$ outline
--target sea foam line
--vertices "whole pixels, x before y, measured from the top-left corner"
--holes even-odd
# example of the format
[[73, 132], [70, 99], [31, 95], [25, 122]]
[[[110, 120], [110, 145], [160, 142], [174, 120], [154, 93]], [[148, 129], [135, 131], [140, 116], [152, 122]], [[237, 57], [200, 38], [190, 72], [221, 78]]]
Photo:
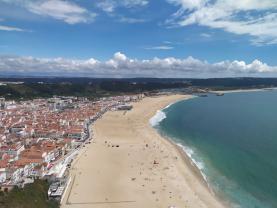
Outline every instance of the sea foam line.
[[200, 173], [203, 178], [208, 185], [209, 187], [208, 179], [207, 181], [207, 176], [203, 173], [205, 167], [204, 163], [200, 161], [195, 159], [195, 154], [196, 154], [193, 149], [189, 148], [189, 147], [184, 145], [180, 143], [177, 143], [175, 142], [176, 145], [182, 149], [184, 153], [188, 156], [192, 164], [192, 165], [196, 166]]
[[[179, 142], [178, 143], [178, 139], [171, 138], [165, 135], [163, 135], [163, 137], [167, 139], [181, 149], [188, 158], [192, 166], [196, 167], [198, 171], [198, 172], [202, 177], [208, 188], [211, 192], [211, 193], [215, 195], [214, 189], [212, 187], [208, 180], [208, 178], [206, 174], [204, 173], [205, 167], [204, 163], [203, 161], [199, 161], [199, 159], [196, 159], [197, 155], [193, 149]], [[179, 101], [171, 103], [164, 108], [160, 110], [158, 110], [154, 116], [149, 120], [150, 125], [153, 127], [157, 126], [159, 123], [167, 117], [165, 112], [163, 112], [163, 111]], [[194, 96], [189, 99], [195, 98], [198, 96]], [[157, 131], [161, 134], [162, 135], [161, 132]], [[236, 207], [238, 206], [234, 206], [232, 207]]]
[[170, 106], [176, 103], [177, 102], [173, 102], [171, 103], [161, 110], [163, 110], [169, 108]]
[[160, 122], [166, 118], [166, 114], [161, 110], [158, 110], [154, 116], [149, 120], [150, 125], [153, 127], [157, 126]]
[[166, 118], [166, 116], [165, 112], [162, 111], [168, 108], [172, 105], [176, 103], [177, 102], [173, 102], [171, 103], [162, 109], [161, 110], [157, 110], [156, 114], [151, 118], [150, 118], [149, 122], [152, 127], [153, 127], [157, 126], [160, 122]]
[[[199, 161], [195, 159], [195, 154], [194, 150], [180, 143], [175, 142], [174, 140], [170, 139], [173, 142], [179, 147], [183, 150], [183, 151], [189, 158], [192, 164], [192, 165], [196, 166], [203, 178], [209, 186], [207, 179], [207, 177], [204, 173], [203, 171], [205, 167], [203, 162]], [[171, 103], [161, 110], [158, 110], [154, 116], [149, 120], [150, 125], [153, 127], [157, 126], [160, 122], [166, 118], [166, 114], [163, 110], [168, 108], [175, 103]]]

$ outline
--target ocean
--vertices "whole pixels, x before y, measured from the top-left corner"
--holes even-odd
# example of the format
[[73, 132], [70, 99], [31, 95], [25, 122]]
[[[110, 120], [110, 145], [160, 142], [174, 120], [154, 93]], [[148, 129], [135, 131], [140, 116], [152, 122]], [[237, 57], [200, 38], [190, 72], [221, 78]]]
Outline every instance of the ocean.
[[223, 96], [218, 96], [211, 94], [207, 97], [197, 97], [175, 103], [160, 111], [149, 121], [162, 135], [169, 137], [183, 149], [199, 169], [211, 189], [219, 196], [231, 204], [231, 207], [254, 208], [277, 208], [277, 90], [271, 91], [262, 91], [250, 92], [228, 93]]

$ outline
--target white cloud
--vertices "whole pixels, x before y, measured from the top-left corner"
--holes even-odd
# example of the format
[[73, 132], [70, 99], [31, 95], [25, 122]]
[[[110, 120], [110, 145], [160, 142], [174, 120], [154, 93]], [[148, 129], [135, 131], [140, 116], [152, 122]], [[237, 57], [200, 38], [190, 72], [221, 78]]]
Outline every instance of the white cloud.
[[[147, 21], [146, 19], [138, 17], [134, 17], [123, 15], [117, 11], [115, 10], [122, 8], [131, 10], [131, 9], [144, 7], [145, 6], [148, 4], [148, 0], [98, 0], [95, 4], [95, 6], [105, 12], [117, 22], [133, 24], [138, 23], [142, 23]], [[134, 10], [131, 11], [134, 12]]]
[[20, 6], [26, 9], [30, 12], [41, 16], [50, 17], [58, 20], [63, 21], [69, 24], [84, 23], [86, 23], [94, 20], [96, 14], [89, 11], [85, 8], [78, 5], [76, 3], [64, 0], [32, 0], [34, 1], [28, 0], [15, 0], [11, 1], [7, 0], [0, 0], [1, 3], [1, 1], [6, 3], [15, 5]]
[[26, 30], [16, 27], [7, 26], [3, 25], [0, 25], [0, 30], [5, 31], [14, 31], [19, 32], [23, 32]]
[[114, 55], [113, 60], [117, 61], [118, 62], [123, 62], [127, 60], [128, 60], [128, 59], [125, 54], [124, 54], [120, 52], [116, 52]]
[[119, 16], [118, 19], [119, 22], [126, 23], [131, 23], [129, 24], [138, 23], [142, 23], [148, 21], [145, 19], [139, 18], [135, 18], [129, 17]]
[[148, 0], [120, 0], [119, 2], [126, 7], [130, 7], [141, 6], [145, 6], [149, 3]]
[[180, 77], [220, 77], [255, 76], [277, 76], [277, 66], [270, 66], [258, 60], [255, 60], [251, 63], [246, 63], [243, 61], [224, 61], [213, 64], [190, 57], [183, 59], [179, 59], [171, 57], [165, 58], [164, 59], [156, 58], [145, 60], [141, 60], [128, 58], [125, 54], [118, 52], [109, 60], [105, 61], [99, 61], [93, 58], [86, 60], [76, 60], [60, 58], [46, 59], [48, 58], [42, 58], [10, 56], [0, 56], [0, 72], [2, 75], [9, 74], [36, 75], [69, 76], [107, 77]]
[[47, 0], [29, 4], [28, 7], [29, 11], [39, 15], [52, 17], [52, 18], [56, 19], [61, 20], [69, 24], [84, 23], [85, 23], [93, 19], [93, 18], [97, 15], [93, 13], [89, 13], [85, 8], [78, 6], [78, 5], [71, 2], [59, 0]]
[[143, 49], [152, 50], [169, 50], [174, 49], [174, 47], [166, 45], [161, 45], [159, 46], [154, 46], [146, 47]]
[[266, 44], [275, 44], [277, 41], [277, 0], [241, 0], [237, 1], [231, 0], [168, 0], [169, 3], [173, 3], [181, 8], [167, 20], [167, 23], [172, 24], [174, 23], [181, 26], [185, 26], [195, 24], [212, 28], [222, 29], [228, 32], [240, 35], [249, 35], [253, 37], [253, 43]]
[[[18, 27], [9, 26], [5, 25], [0, 25], [0, 31], [4, 31], [13, 32], [11, 31], [18, 32], [26, 32], [29, 31]], [[2, 18], [0, 18], [0, 22], [4, 22], [5, 20]]]
[[213, 36], [211, 34], [205, 33], [201, 33], [200, 36], [204, 38], [211, 38]]
[[102, 0], [104, 1], [101, 1], [97, 3], [96, 2], [96, 6], [103, 10], [103, 11], [108, 12], [108, 13], [113, 12], [117, 5], [116, 4], [114, 1], [106, 0]]
[[199, 8], [204, 5], [207, 1], [205, 0], [169, 0], [167, 1], [176, 5], [180, 5], [184, 8], [190, 10]]
[[99, 0], [96, 4], [96, 6], [104, 11], [109, 13], [114, 12], [115, 9], [118, 8], [122, 7], [125, 8], [129, 8], [142, 7], [147, 5], [148, 4], [148, 0]]
[[172, 41], [163, 41], [164, 44], [172, 44]]

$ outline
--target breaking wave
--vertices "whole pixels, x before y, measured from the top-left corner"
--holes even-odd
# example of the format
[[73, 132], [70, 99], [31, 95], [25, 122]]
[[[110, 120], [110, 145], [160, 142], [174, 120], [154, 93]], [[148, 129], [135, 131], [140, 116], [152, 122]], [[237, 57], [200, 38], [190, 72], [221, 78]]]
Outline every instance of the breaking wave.
[[176, 103], [174, 102], [173, 102], [171, 103], [161, 110], [158, 110], [154, 116], [149, 120], [150, 125], [153, 127], [157, 126], [160, 122], [166, 118], [166, 113], [162, 111], [168, 108], [172, 105]]
[[207, 182], [208, 186], [209, 186], [207, 179], [207, 177], [204, 173], [203, 171], [204, 171], [205, 166], [203, 162], [198, 159], [196, 159], [197, 157], [193, 149], [189, 148], [188, 146], [184, 146], [184, 145], [180, 143], [176, 143], [185, 153], [190, 159], [191, 163], [193, 163], [197, 168], [205, 181]]
[[152, 127], [157, 126], [160, 122], [166, 118], [166, 114], [161, 110], [158, 110], [154, 116], [149, 120], [149, 122]]

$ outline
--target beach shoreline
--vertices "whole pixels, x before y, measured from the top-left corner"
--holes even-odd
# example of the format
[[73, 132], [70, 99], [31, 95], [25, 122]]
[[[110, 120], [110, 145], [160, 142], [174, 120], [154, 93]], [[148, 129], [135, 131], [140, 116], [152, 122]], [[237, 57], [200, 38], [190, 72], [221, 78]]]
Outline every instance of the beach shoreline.
[[149, 120], [160, 110], [174, 103], [193, 97], [189, 95], [168, 95], [170, 96], [148, 97], [139, 102], [133, 104], [134, 108], [130, 112], [115, 111], [106, 113], [103, 117], [96, 122], [93, 128], [95, 138], [92, 143], [87, 146], [78, 157], [78, 161], [74, 162], [71, 171], [72, 182], [62, 203], [62, 207], [168, 207], [172, 206], [179, 207], [190, 207], [194, 208], [203, 207], [211, 207], [215, 208], [226, 207], [222, 201], [215, 196], [208, 187], [198, 170], [194, 167], [189, 157], [175, 144], [169, 139], [164, 137], [154, 128], [150, 125]]
[[[216, 193], [215, 192], [208, 182], [206, 176], [201, 171], [197, 165], [183, 148], [186, 147], [180, 143], [179, 143], [172, 138], [164, 134], [158, 129], [153, 125], [150, 123], [151, 127], [162, 137], [160, 138], [165, 140], [165, 141], [170, 143], [176, 150], [180, 154], [183, 161], [186, 164], [199, 180], [207, 189], [207, 191], [211, 192], [212, 195], [226, 208], [232, 207], [231, 202], [226, 201], [226, 199], [221, 197]], [[170, 104], [163, 108], [156, 111], [162, 111], [177, 103], [183, 101], [185, 101], [198, 97], [193, 95], [188, 98], [178, 100], [175, 102], [170, 103]], [[233, 91], [229, 93], [244, 92], [243, 90], [242, 90], [240, 91]], [[227, 91], [220, 91], [223, 92], [229, 92]], [[159, 121], [158, 123], [155, 125], [158, 125]]]
[[277, 87], [273, 87], [271, 88], [261, 88], [245, 89], [229, 90], [221, 90], [209, 91], [212, 93], [236, 93], [251, 92], [259, 92], [273, 90], [277, 90]]
[[220, 196], [214, 191], [212, 186], [210, 185], [205, 177], [201, 171], [197, 166], [193, 160], [192, 162], [192, 159], [183, 148], [184, 147], [181, 143], [179, 147], [179, 143], [175, 142], [174, 139], [167, 136], [161, 134], [161, 137], [171, 144], [171, 145], [175, 147], [176, 151], [178, 151], [182, 158], [184, 163], [186, 164], [198, 179], [206, 188], [216, 199], [217, 200], [222, 204], [224, 208], [228, 208], [232, 207], [231, 202], [228, 201], [224, 198]]

